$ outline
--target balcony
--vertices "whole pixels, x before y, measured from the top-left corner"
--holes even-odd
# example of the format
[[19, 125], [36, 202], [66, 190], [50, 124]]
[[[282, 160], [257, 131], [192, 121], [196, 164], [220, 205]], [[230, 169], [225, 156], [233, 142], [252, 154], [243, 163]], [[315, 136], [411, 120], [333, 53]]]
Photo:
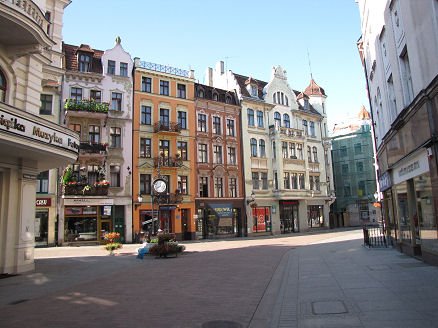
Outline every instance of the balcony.
[[0, 37], [3, 45], [10, 45], [19, 47], [23, 50], [23, 46], [30, 45], [38, 45], [44, 48], [51, 47], [56, 43], [49, 37], [48, 33], [51, 25], [41, 10], [35, 2], [31, 0], [0, 0], [0, 23], [2, 27], [0, 30]]
[[67, 185], [64, 186], [64, 195], [69, 196], [73, 195], [76, 196], [106, 196], [108, 195], [109, 185], [85, 186], [87, 185], [77, 184], [73, 184]]
[[102, 113], [107, 114], [108, 112], [109, 107], [109, 103], [105, 102], [100, 103], [95, 101], [94, 99], [85, 99], [79, 100], [71, 99], [67, 99], [65, 102], [64, 109], [68, 112], [87, 112]]
[[270, 135], [274, 135], [277, 134], [280, 136], [294, 138], [300, 138], [300, 139], [304, 138], [304, 134], [303, 130], [296, 129], [285, 127], [270, 125], [269, 128]]
[[155, 71], [174, 75], [188, 78], [192, 78], [189, 71], [184, 70], [165, 65], [158, 64], [144, 61], [139, 61], [136, 64], [138, 67]]
[[174, 192], [176, 193], [162, 194], [155, 194], [155, 193], [152, 195], [154, 203], [163, 205], [168, 204], [178, 204], [182, 203], [183, 199], [183, 194], [179, 192]]
[[171, 134], [178, 134], [180, 133], [182, 129], [181, 124], [174, 122], [169, 122], [159, 121], [154, 124], [154, 132], [156, 133], [163, 132], [167, 132]]
[[173, 157], [154, 157], [154, 168], [163, 167], [173, 168], [182, 167], [183, 163], [183, 161], [181, 158]]
[[107, 151], [107, 145], [105, 144], [99, 143], [85, 142], [81, 142], [79, 151], [80, 155], [94, 154], [101, 155], [105, 155]]

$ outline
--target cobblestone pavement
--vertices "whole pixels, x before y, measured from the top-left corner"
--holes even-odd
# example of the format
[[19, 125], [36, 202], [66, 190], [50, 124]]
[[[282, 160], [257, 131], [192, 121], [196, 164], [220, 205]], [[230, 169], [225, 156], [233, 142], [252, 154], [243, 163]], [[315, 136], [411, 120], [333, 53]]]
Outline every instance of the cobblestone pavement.
[[428, 266], [414, 259], [405, 257], [392, 249], [370, 250], [362, 247], [362, 230], [339, 230], [279, 237], [243, 238], [228, 240], [185, 243], [187, 253], [176, 258], [160, 259], [145, 257], [142, 261], [135, 258], [136, 245], [126, 245], [113, 256], [107, 256], [102, 247], [67, 247], [36, 249], [36, 272], [0, 280], [0, 315], [2, 327], [196, 327], [200, 328], [243, 327], [368, 327], [370, 322], [379, 327], [388, 327], [378, 323], [422, 323], [417, 327], [432, 327], [438, 318], [431, 310], [438, 302], [438, 268]]

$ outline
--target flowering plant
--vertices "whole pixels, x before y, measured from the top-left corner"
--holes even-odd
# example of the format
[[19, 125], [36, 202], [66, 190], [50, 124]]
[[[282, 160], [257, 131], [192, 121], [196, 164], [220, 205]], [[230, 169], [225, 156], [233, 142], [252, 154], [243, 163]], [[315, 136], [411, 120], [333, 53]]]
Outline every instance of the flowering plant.
[[90, 189], [92, 188], [88, 185], [84, 186], [84, 188], [82, 189], [82, 193], [85, 194], [85, 192], [92, 190]]
[[119, 240], [120, 238], [120, 233], [112, 232], [108, 233], [107, 232], [104, 236], [104, 240], [109, 241], [111, 243], [112, 243]]
[[94, 187], [105, 187], [109, 186], [110, 182], [109, 184], [109, 181], [105, 180], [97, 182], [94, 183]]
[[67, 183], [67, 185], [72, 186], [80, 185], [79, 184], [79, 182], [77, 181], [71, 181]]
[[104, 240], [108, 242], [104, 247], [105, 250], [110, 251], [110, 255], [112, 255], [114, 250], [116, 250], [122, 248], [123, 245], [122, 244], [118, 242], [120, 238], [120, 233], [112, 232], [108, 233], [107, 232], [104, 236]]

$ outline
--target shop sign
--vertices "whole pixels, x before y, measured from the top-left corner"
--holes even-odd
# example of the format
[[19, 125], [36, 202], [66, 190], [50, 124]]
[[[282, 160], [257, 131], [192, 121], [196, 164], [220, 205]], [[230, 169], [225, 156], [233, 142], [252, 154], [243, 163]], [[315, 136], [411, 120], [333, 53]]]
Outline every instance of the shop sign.
[[426, 151], [421, 151], [418, 155], [409, 159], [405, 161], [401, 164], [396, 166], [393, 170], [393, 180], [394, 184], [397, 184], [415, 177], [424, 173], [430, 172], [429, 171], [428, 159], [427, 156]]
[[284, 206], [285, 205], [297, 205], [298, 203], [299, 202], [295, 200], [293, 201], [284, 201], [282, 202]]
[[379, 183], [381, 192], [382, 191], [384, 191], [392, 186], [391, 176], [388, 171], [383, 174], [383, 175], [379, 177]]
[[110, 205], [114, 205], [114, 199], [106, 198], [95, 199], [89, 198], [64, 198], [64, 204], [65, 206], [84, 205], [95, 205], [99, 206]]
[[37, 198], [36, 201], [36, 206], [39, 207], [50, 207], [51, 205], [51, 198]]
[[59, 131], [53, 129], [53, 128], [39, 124], [28, 119], [11, 113], [4, 110], [0, 110], [0, 130], [13, 134], [25, 137], [46, 144], [53, 145], [78, 153], [79, 149], [79, 140], [76, 138]]
[[219, 218], [227, 218], [232, 217], [232, 208], [233, 210], [232, 204], [228, 203], [217, 203], [215, 204], [209, 204], [210, 208], [214, 211]]

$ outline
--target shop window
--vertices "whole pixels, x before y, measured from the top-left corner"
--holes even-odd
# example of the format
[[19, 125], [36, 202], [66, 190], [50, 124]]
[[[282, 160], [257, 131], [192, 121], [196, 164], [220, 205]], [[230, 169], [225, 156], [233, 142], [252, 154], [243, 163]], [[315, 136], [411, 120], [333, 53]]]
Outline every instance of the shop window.
[[37, 188], [36, 192], [39, 193], [43, 193], [47, 194], [48, 193], [49, 185], [49, 171], [43, 171], [45, 172], [40, 172], [37, 176]]
[[308, 226], [309, 228], [316, 227], [322, 227], [324, 223], [323, 215], [322, 206], [315, 206], [311, 205], [313, 206], [308, 206]]
[[151, 158], [151, 139], [147, 138], [141, 138], [140, 141], [140, 157], [145, 158]]
[[112, 94], [111, 106], [111, 110], [120, 111], [122, 110], [122, 94], [120, 93], [114, 92], [110, 93]]
[[178, 190], [183, 194], [188, 194], [187, 181], [187, 176], [178, 176]]
[[271, 231], [272, 227], [271, 225], [270, 208], [268, 207], [256, 207], [252, 209], [253, 219], [253, 231], [256, 232], [267, 232]]
[[147, 195], [151, 194], [151, 174], [140, 174], [140, 194], [144, 194]]
[[187, 142], [178, 141], [177, 144], [177, 153], [180, 159], [182, 160], [186, 160], [188, 159], [187, 150]]
[[178, 124], [180, 125], [181, 129], [187, 129], [187, 113], [184, 111], [178, 111]]
[[81, 208], [75, 207], [65, 208], [66, 216], [64, 222], [64, 227], [65, 235], [64, 240], [68, 242], [85, 241], [97, 241], [97, 219], [95, 216], [91, 217], [81, 217], [67, 216], [79, 212], [81, 214], [87, 215], [96, 214], [96, 207], [85, 207]]
[[111, 165], [110, 168], [110, 180], [111, 178], [110, 185], [112, 187], [120, 187], [120, 166], [118, 165]]
[[121, 62], [120, 65], [120, 75], [123, 76], [128, 76], [128, 64], [126, 63]]
[[141, 106], [141, 124], [147, 125], [151, 125], [151, 107], [149, 106]]
[[53, 96], [48, 94], [41, 94], [40, 97], [41, 102], [41, 106], [39, 112], [40, 115], [52, 115], [52, 108], [53, 100]]
[[36, 211], [35, 216], [35, 242], [37, 246], [41, 246], [49, 244], [48, 243], [48, 214], [49, 214], [48, 210], [43, 210], [45, 211]]
[[141, 91], [151, 93], [152, 89], [152, 82], [151, 78], [147, 77], [142, 77], [142, 82]]
[[111, 147], [116, 148], [121, 148], [121, 128], [117, 127], [111, 127], [110, 130], [110, 135]]
[[208, 186], [208, 177], [200, 177], [199, 180], [199, 196], [202, 197], [209, 197]]
[[116, 74], [115, 69], [116, 65], [115, 61], [111, 60], [108, 60], [108, 63], [107, 74], [114, 75]]

